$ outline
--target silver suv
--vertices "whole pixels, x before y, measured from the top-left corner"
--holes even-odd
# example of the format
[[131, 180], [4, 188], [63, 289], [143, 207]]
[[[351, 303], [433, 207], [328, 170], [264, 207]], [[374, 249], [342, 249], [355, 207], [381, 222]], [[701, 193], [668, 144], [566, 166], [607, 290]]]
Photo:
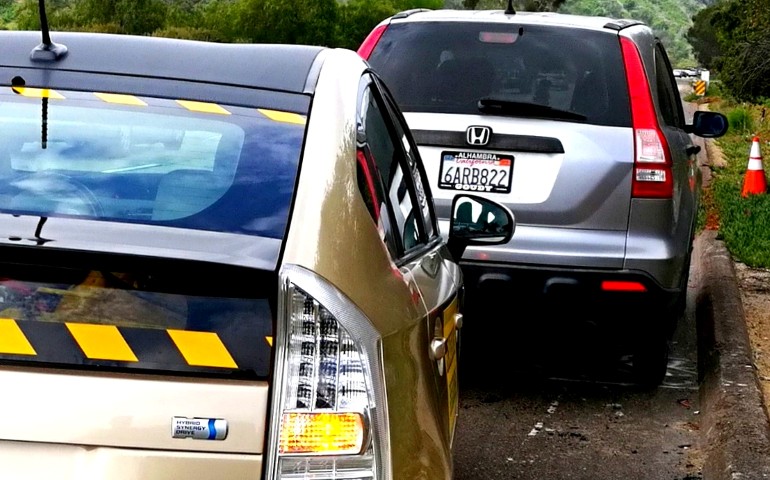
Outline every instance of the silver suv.
[[640, 382], [656, 384], [665, 376], [669, 336], [684, 308], [701, 179], [692, 135], [715, 138], [727, 132], [727, 119], [719, 113], [697, 111], [688, 124], [666, 49], [650, 28], [639, 21], [548, 13], [508, 11], [413, 10], [400, 13], [377, 24], [358, 51], [385, 80], [401, 106], [426, 165], [439, 218], [449, 219], [452, 198], [459, 192], [476, 192], [505, 204], [516, 214], [517, 230], [512, 240], [505, 245], [467, 248], [463, 256], [469, 305], [493, 305], [512, 295], [540, 295], [573, 301], [589, 299], [609, 304], [613, 329], [620, 324], [635, 327], [627, 338], [635, 339], [631, 362]]

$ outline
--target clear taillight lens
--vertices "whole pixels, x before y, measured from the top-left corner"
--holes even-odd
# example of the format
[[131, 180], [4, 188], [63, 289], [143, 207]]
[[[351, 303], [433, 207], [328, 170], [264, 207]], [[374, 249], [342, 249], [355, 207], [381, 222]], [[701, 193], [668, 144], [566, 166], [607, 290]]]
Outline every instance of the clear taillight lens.
[[360, 354], [354, 342], [329, 311], [308, 295], [295, 287], [292, 287], [290, 308], [289, 369], [288, 387], [285, 406], [289, 408], [306, 409], [363, 409], [367, 402], [367, 391]]
[[666, 157], [664, 147], [657, 130], [651, 129], [645, 129], [637, 128], [635, 130], [636, 142], [637, 162], [646, 163], [666, 163]]
[[389, 444], [386, 412], [377, 405], [384, 405], [385, 401], [378, 336], [365, 316], [326, 282], [306, 270], [295, 267], [286, 267], [283, 274], [281, 311], [276, 338], [276, 369], [271, 424], [270, 453], [267, 457], [267, 479], [309, 479], [320, 480], [389, 479]]

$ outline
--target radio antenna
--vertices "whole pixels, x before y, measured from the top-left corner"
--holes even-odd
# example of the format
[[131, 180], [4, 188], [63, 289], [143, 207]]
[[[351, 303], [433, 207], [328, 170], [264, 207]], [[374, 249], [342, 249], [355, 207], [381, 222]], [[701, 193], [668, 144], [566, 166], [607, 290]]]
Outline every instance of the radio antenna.
[[39, 9], [40, 25], [42, 36], [42, 43], [33, 49], [31, 53], [31, 60], [36, 61], [54, 61], [63, 58], [67, 52], [67, 46], [54, 43], [51, 41], [49, 28], [45, 5], [45, 0], [39, 0]]
[[506, 9], [504, 13], [507, 15], [511, 15], [516, 14], [516, 11], [514, 9], [513, 4], [513, 0], [508, 0], [507, 8]]

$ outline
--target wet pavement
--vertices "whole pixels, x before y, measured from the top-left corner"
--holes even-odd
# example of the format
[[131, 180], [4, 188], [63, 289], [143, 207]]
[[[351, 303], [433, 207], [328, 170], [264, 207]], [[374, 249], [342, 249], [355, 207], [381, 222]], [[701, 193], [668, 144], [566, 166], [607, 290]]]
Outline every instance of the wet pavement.
[[[666, 379], [657, 389], [641, 389], [632, 383], [628, 356], [618, 355], [611, 338], [592, 328], [532, 333], [523, 328], [517, 339], [515, 327], [502, 336], [490, 326], [488, 337], [480, 349], [470, 334], [463, 338], [463, 347], [471, 352], [462, 359], [460, 416], [455, 444], [455, 480], [512, 479], [566, 479], [607, 480], [622, 479], [669, 480], [700, 479], [703, 461], [698, 445], [700, 422], [694, 288], [688, 290], [688, 310], [674, 334]], [[539, 311], [536, 305], [530, 305], [525, 311]], [[468, 317], [466, 325], [475, 320]]]

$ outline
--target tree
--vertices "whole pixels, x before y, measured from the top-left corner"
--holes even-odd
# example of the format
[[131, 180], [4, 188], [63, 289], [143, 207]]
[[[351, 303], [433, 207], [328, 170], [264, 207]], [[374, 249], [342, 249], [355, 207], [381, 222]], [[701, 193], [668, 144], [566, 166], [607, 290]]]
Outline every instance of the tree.
[[[557, 11], [562, 4], [565, 3], [565, 0], [513, 0], [513, 6], [515, 10], [530, 11]], [[505, 9], [508, 4], [508, 0], [463, 0], [463, 4], [466, 9]]]
[[297, 43], [329, 46], [335, 43], [336, 24], [338, 13], [338, 5], [336, 0], [242, 0], [236, 8], [240, 13], [237, 23], [244, 38], [254, 42], [281, 43], [292, 44]]
[[399, 10], [387, 2], [376, 0], [351, 0], [340, 7], [337, 35], [337, 46], [356, 50], [361, 43], [375, 26], [382, 20], [392, 15]]
[[693, 24], [687, 32], [686, 37], [692, 47], [695, 56], [699, 64], [708, 69], [714, 69], [716, 60], [722, 55], [722, 50], [716, 33], [712, 23], [715, 12], [715, 8], [706, 8], [697, 13], [693, 18]]
[[770, 42], [765, 35], [770, 27], [770, 13], [766, 7], [766, 0], [728, 0], [708, 7], [691, 30], [694, 46], [698, 55], [710, 60], [712, 67], [716, 69], [727, 91], [739, 100], [755, 101], [764, 98], [770, 98], [770, 84], [767, 80], [770, 74]]
[[[58, 0], [46, 2], [46, 10], [52, 30], [70, 30], [103, 31], [141, 35], [148, 34], [164, 26], [167, 9], [166, 3], [162, 0]], [[17, 5], [16, 16], [19, 28], [26, 29], [39, 29], [38, 0], [24, 0]]]

